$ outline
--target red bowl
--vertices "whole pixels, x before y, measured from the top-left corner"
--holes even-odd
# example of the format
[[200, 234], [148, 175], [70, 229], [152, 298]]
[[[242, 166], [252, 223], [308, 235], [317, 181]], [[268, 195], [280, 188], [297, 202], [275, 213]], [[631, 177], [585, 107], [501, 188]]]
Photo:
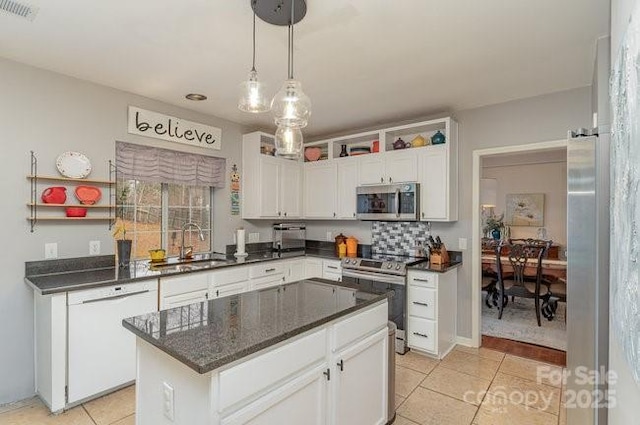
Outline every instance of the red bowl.
[[64, 210], [66, 211], [66, 216], [69, 217], [85, 217], [87, 213], [87, 208], [77, 207], [68, 207]]

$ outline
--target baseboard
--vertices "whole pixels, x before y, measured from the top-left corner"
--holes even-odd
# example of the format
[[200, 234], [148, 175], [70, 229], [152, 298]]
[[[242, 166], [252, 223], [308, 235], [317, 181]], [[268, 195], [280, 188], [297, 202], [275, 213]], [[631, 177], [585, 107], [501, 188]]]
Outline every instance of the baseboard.
[[477, 348], [474, 344], [472, 339], [464, 337], [458, 336], [456, 338], [456, 344], [464, 346], [473, 348]]

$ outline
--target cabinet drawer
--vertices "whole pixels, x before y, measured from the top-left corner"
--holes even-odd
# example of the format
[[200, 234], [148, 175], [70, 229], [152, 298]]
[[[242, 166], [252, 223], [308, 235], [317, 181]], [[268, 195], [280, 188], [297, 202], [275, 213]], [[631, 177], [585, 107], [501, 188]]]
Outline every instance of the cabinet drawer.
[[436, 322], [432, 320], [414, 317], [409, 317], [408, 324], [408, 346], [422, 350], [436, 353]]
[[176, 295], [164, 297], [161, 300], [161, 304], [160, 309], [164, 310], [172, 308], [180, 307], [195, 303], [206, 302], [208, 298], [207, 290], [200, 290], [187, 293]]
[[409, 306], [408, 310], [410, 316], [415, 316], [428, 319], [436, 319], [436, 301], [437, 291], [434, 289], [411, 285], [409, 287]]
[[325, 271], [322, 276], [323, 279], [332, 280], [332, 281], [341, 282], [342, 280], [342, 273], [330, 272]]
[[248, 282], [238, 282], [225, 285], [212, 286], [210, 290], [210, 298], [219, 298], [232, 295], [241, 293], [247, 291], [248, 287]]
[[341, 274], [342, 270], [340, 261], [324, 260], [323, 261], [323, 275], [327, 273], [340, 274]]
[[388, 305], [385, 301], [385, 303], [350, 318], [343, 320], [335, 325], [335, 342], [334, 346], [337, 351], [352, 342], [357, 340], [385, 326], [388, 320]]
[[256, 278], [261, 277], [278, 274], [282, 274], [284, 277], [285, 265], [283, 262], [267, 262], [260, 265], [252, 266], [249, 272], [250, 278]]
[[436, 288], [438, 280], [438, 275], [435, 273], [409, 273], [408, 277], [408, 281], [409, 285], [421, 286], [429, 288]]
[[284, 273], [273, 273], [275, 274], [266, 276], [256, 279], [252, 279], [250, 282], [250, 286], [251, 290], [256, 290], [263, 289], [284, 284], [285, 278]]
[[249, 267], [244, 267], [231, 267], [225, 270], [225, 269], [213, 272], [209, 274], [209, 283], [218, 286], [241, 282], [249, 280]]
[[219, 410], [221, 412], [245, 400], [250, 401], [254, 395], [261, 394], [277, 384], [281, 385], [288, 377], [297, 375], [305, 369], [324, 360], [327, 348], [326, 329], [307, 336], [263, 354], [220, 373]]
[[189, 273], [182, 276], [170, 277], [160, 279], [160, 293], [162, 297], [177, 295], [191, 292], [204, 290], [205, 292], [208, 288], [208, 278], [206, 274], [197, 272], [195, 273]]

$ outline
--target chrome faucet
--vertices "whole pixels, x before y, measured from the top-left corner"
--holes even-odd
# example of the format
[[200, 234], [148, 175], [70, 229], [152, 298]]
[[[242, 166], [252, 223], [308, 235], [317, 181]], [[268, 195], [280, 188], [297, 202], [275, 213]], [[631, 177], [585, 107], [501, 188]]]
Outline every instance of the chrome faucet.
[[185, 231], [191, 227], [195, 227], [199, 232], [198, 236], [201, 241], [205, 241], [205, 237], [201, 228], [198, 224], [191, 222], [186, 222], [182, 227], [181, 242], [179, 259], [186, 259], [191, 257], [193, 253], [193, 247], [189, 247], [189, 250], [185, 249]]

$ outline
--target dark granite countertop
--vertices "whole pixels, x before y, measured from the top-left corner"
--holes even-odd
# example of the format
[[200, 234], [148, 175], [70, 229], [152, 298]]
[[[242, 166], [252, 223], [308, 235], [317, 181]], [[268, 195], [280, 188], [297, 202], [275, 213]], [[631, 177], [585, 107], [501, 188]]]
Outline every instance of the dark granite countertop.
[[123, 326], [138, 336], [201, 374], [209, 372], [358, 310], [387, 299], [388, 294], [356, 291], [356, 298], [348, 305], [338, 305], [331, 287], [345, 286], [321, 279], [312, 279], [261, 290], [254, 291], [139, 316], [123, 320]]
[[170, 259], [168, 263], [158, 264], [151, 264], [148, 260], [132, 262], [127, 268], [116, 268], [114, 256], [86, 257], [79, 259], [52, 260], [26, 263], [25, 282], [44, 295], [92, 288], [101, 286], [123, 284], [139, 280], [212, 270], [226, 267], [243, 265], [298, 257], [311, 256], [329, 259], [339, 259], [333, 251], [318, 249], [309, 249], [305, 252], [297, 251], [279, 253], [270, 251], [264, 252], [252, 253], [245, 257], [236, 258], [232, 255], [216, 254], [196, 255], [192, 261], [183, 263], [177, 263], [175, 258]]
[[408, 267], [409, 270], [415, 270], [442, 273], [448, 272], [450, 270], [461, 266], [463, 261], [451, 261], [450, 263], [439, 265], [432, 264], [429, 262], [425, 262], [414, 265]]

